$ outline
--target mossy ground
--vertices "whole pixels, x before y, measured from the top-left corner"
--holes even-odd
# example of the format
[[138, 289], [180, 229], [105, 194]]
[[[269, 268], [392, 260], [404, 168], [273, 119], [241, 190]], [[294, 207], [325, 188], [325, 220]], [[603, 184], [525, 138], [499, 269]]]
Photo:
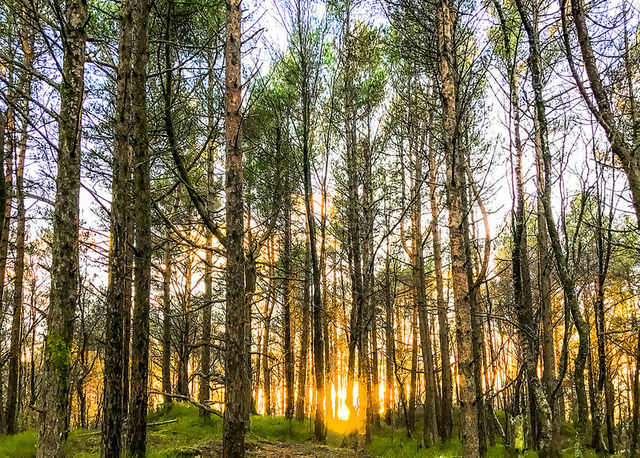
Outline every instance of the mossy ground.
[[[352, 424], [337, 420], [329, 421], [327, 439], [321, 446], [313, 441], [313, 425], [311, 421], [289, 421], [281, 417], [271, 417], [253, 416], [251, 423], [251, 429], [247, 436], [249, 456], [272, 457], [297, 456], [334, 456], [338, 457], [357, 456], [370, 456], [408, 458], [413, 457], [459, 457], [463, 455], [461, 445], [456, 432], [450, 441], [427, 448], [423, 446], [421, 438], [422, 425], [418, 424], [412, 437], [408, 437], [405, 429], [393, 428], [384, 424], [374, 430], [371, 442], [364, 453], [356, 454], [356, 437], [350, 433]], [[208, 420], [200, 418], [198, 408], [180, 403], [173, 403], [149, 414], [148, 423], [164, 423], [148, 428], [148, 457], [219, 456], [223, 420], [213, 414]], [[100, 439], [99, 430], [79, 430], [72, 431], [65, 447], [65, 456], [74, 458], [97, 457], [100, 451]], [[30, 458], [35, 456], [36, 431], [28, 431], [12, 436], [0, 436], [0, 458]], [[492, 458], [517, 456], [531, 458], [538, 456], [534, 451], [523, 452], [516, 450], [515, 455], [510, 455], [509, 450], [498, 441], [494, 446], [490, 446], [486, 456]], [[568, 423], [561, 425], [561, 432], [565, 439], [565, 448], [562, 457], [575, 456], [570, 445], [574, 432], [572, 425]], [[590, 450], [585, 450], [584, 457], [597, 456]], [[517, 436], [516, 445], [523, 440]]]

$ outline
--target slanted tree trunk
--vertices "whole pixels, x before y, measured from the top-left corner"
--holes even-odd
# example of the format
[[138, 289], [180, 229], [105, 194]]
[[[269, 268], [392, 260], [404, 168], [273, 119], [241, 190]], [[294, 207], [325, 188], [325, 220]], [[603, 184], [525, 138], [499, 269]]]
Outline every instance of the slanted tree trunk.
[[577, 433], [577, 443], [579, 450], [583, 447], [586, 431], [588, 412], [584, 375], [589, 347], [589, 331], [588, 326], [581, 313], [577, 298], [574, 279], [569, 271], [553, 216], [551, 202], [551, 154], [548, 142], [548, 134], [545, 102], [542, 91], [544, 83], [538, 30], [535, 20], [532, 21], [521, 0], [515, 0], [524, 27], [527, 34], [529, 45], [529, 65], [532, 77], [532, 84], [534, 91], [536, 140], [539, 144], [542, 157], [544, 176], [544, 185], [541, 190], [543, 207], [553, 255], [568, 306], [579, 334], [579, 344], [578, 353], [575, 360], [574, 379], [578, 412]]
[[537, 431], [537, 437], [533, 437], [535, 447], [544, 456], [557, 453], [552, 436], [552, 413], [547, 398], [537, 374], [538, 352], [538, 333], [533, 316], [527, 241], [527, 237], [525, 217], [524, 184], [522, 165], [522, 146], [520, 138], [520, 120], [515, 79], [512, 75], [510, 79], [510, 96], [514, 119], [514, 145], [513, 153], [515, 157], [516, 201], [516, 208], [514, 214], [514, 245], [512, 253], [513, 276], [515, 301], [520, 337], [530, 393], [530, 397], [535, 404], [536, 415], [531, 417], [532, 429]]
[[244, 252], [243, 248], [244, 232], [242, 122], [241, 19], [242, 13], [240, 0], [226, 0], [227, 10], [225, 52], [225, 104], [226, 182], [225, 186], [226, 204], [226, 252], [227, 256], [226, 281], [225, 358], [225, 403], [223, 445], [223, 456], [227, 458], [243, 457], [245, 453], [245, 432], [248, 427], [250, 382], [247, 326], [245, 322], [249, 315], [249, 304], [245, 298]]
[[517, 76], [511, 53], [510, 31], [500, 3], [496, 0], [494, 4], [500, 20], [503, 42], [507, 51], [506, 61], [510, 108], [510, 129], [512, 141], [509, 146], [514, 165], [515, 187], [515, 208], [513, 212], [513, 233], [512, 268], [516, 313], [519, 326], [518, 330], [523, 353], [523, 361], [526, 371], [531, 403], [531, 423], [535, 448], [544, 456], [558, 454], [558, 444], [553, 440], [552, 413], [549, 401], [537, 373], [538, 357], [538, 330], [533, 317], [533, 305], [528, 254], [523, 169], [523, 156]]
[[47, 322], [47, 333], [44, 345], [43, 403], [40, 418], [40, 431], [36, 456], [44, 458], [59, 456], [62, 443], [66, 439], [70, 365], [75, 313], [78, 296], [78, 247], [81, 146], [81, 119], [84, 94], [84, 72], [87, 18], [87, 6], [83, 0], [68, 0], [65, 5], [63, 60], [59, 124], [58, 129], [58, 152], [56, 186], [56, 199], [54, 208], [51, 275], [51, 284]]
[[[568, 33], [565, 14], [567, 0], [559, 0], [562, 19], [566, 50], [568, 51], [569, 63], [580, 92], [588, 107], [603, 129], [611, 145], [611, 149], [619, 160], [626, 174], [638, 223], [640, 224], [640, 158], [633, 143], [633, 139], [629, 141], [624, 129], [617, 120], [614, 111], [612, 99], [614, 97], [605, 86], [598, 67], [587, 24], [583, 0], [571, 1], [571, 11], [586, 74], [588, 78], [591, 91], [591, 95], [588, 94], [575, 67], [568, 41]], [[633, 138], [638, 134], [638, 125], [634, 121], [633, 132]], [[597, 104], [592, 103], [591, 96]], [[632, 91], [632, 86], [628, 88]]]

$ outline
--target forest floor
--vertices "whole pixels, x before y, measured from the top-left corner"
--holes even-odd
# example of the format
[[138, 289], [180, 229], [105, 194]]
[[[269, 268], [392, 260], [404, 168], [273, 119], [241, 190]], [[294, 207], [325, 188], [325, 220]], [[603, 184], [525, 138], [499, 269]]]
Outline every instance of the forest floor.
[[[330, 457], [341, 458], [348, 458], [362, 456], [358, 454], [353, 450], [316, 444], [306, 443], [293, 443], [266, 441], [249, 442], [247, 449], [247, 457], [276, 458], [288, 458], [309, 457], [326, 458]], [[204, 447], [198, 450], [198, 455], [202, 457], [216, 457], [221, 456], [221, 444], [218, 443], [210, 447]]]
[[[423, 448], [419, 439], [408, 437], [404, 429], [396, 429], [383, 425], [373, 431], [371, 442], [363, 452], [356, 452], [356, 438], [351, 432], [353, 425], [343, 421], [333, 420], [328, 425], [327, 437], [324, 443], [320, 444], [312, 440], [312, 421], [289, 421], [281, 417], [253, 416], [251, 422], [251, 428], [247, 435], [247, 457], [286, 458], [310, 457], [325, 458], [377, 457], [406, 458], [458, 457], [462, 456], [462, 448], [458, 440], [454, 439], [435, 447]], [[174, 403], [149, 414], [149, 425], [147, 438], [149, 458], [190, 457], [200, 457], [204, 458], [221, 456], [221, 441], [222, 419], [214, 415], [208, 420], [200, 418], [198, 409], [189, 405]], [[78, 429], [71, 432], [64, 451], [64, 458], [81, 458], [98, 457], [100, 453], [100, 432], [95, 429]], [[0, 436], [0, 458], [35, 458], [35, 447], [37, 436], [34, 423], [30, 430], [11, 436]], [[520, 452], [510, 455], [505, 447], [497, 443], [489, 448], [485, 458], [516, 457], [536, 458], [537, 453], [530, 451]], [[564, 423], [561, 429], [564, 442], [562, 458], [575, 456], [570, 445], [575, 432], [571, 423]], [[598, 456], [588, 449], [583, 457], [587, 458]], [[516, 445], [522, 447], [522, 439], [519, 435], [516, 439]], [[416, 431], [422, 431], [421, 424], [416, 424]], [[517, 432], [523, 430], [514, 424]]]

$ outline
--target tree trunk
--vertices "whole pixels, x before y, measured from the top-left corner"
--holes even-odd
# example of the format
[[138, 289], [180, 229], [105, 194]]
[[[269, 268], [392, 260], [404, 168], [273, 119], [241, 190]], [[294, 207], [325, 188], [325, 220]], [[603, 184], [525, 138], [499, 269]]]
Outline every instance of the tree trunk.
[[459, 395], [462, 441], [465, 456], [471, 458], [479, 456], [478, 425], [478, 409], [476, 403], [476, 390], [474, 374], [474, 363], [471, 307], [469, 285], [466, 266], [471, 260], [467, 259], [465, 247], [465, 238], [467, 212], [465, 181], [465, 158], [458, 149], [456, 143], [457, 105], [457, 87], [453, 41], [456, 11], [448, 0], [440, 0], [437, 7], [439, 67], [442, 84], [441, 93], [443, 108], [443, 139], [447, 173], [447, 205], [449, 213], [449, 230], [451, 257], [451, 279], [453, 290], [456, 320], [459, 384]]
[[442, 258], [440, 242], [440, 234], [438, 226], [439, 212], [436, 189], [437, 179], [437, 168], [435, 154], [432, 149], [429, 149], [430, 195], [430, 202], [432, 218], [432, 236], [435, 280], [436, 286], [436, 297], [438, 313], [439, 335], [442, 375], [441, 411], [440, 432], [441, 439], [445, 441], [452, 436], [452, 391], [453, 383], [452, 379], [449, 340], [449, 328], [447, 308], [444, 298], [444, 285], [442, 269]]
[[172, 391], [171, 376], [171, 294], [172, 261], [171, 246], [170, 229], [167, 224], [165, 232], [165, 240], [163, 244], [163, 260], [164, 268], [162, 272], [162, 284], [163, 290], [162, 303], [163, 307], [162, 336], [162, 381], [163, 403], [169, 403], [173, 401], [171, 395]]
[[394, 390], [394, 345], [395, 341], [393, 311], [393, 303], [391, 287], [390, 257], [389, 252], [389, 238], [387, 238], [387, 247], [385, 261], [385, 284], [384, 288], [385, 308], [385, 384], [384, 401], [385, 423], [390, 426], [392, 422], [392, 394]]
[[22, 338], [24, 261], [25, 249], [25, 224], [26, 220], [24, 198], [24, 168], [28, 136], [27, 130], [29, 114], [29, 99], [31, 95], [31, 70], [33, 66], [34, 55], [33, 50], [33, 37], [27, 25], [26, 11], [23, 6], [21, 21], [21, 37], [25, 68], [22, 73], [18, 82], [20, 94], [25, 94], [25, 98], [21, 102], [21, 108], [22, 120], [16, 168], [16, 203], [17, 211], [16, 244], [14, 273], [15, 279], [13, 298], [13, 310], [10, 336], [9, 361], [7, 384], [6, 429], [8, 435], [17, 433], [18, 393], [19, 389], [18, 380], [20, 368], [21, 342]]
[[101, 451], [104, 456], [118, 456], [121, 452], [123, 413], [123, 330], [125, 312], [127, 267], [126, 263], [127, 243], [127, 222], [129, 209], [130, 149], [131, 109], [130, 95], [132, 83], [133, 0], [128, 0], [120, 5], [118, 60], [116, 96], [115, 130], [113, 152], [112, 193], [110, 217], [109, 283], [108, 281], [105, 335], [104, 380], [102, 438]]
[[68, 0], [66, 6], [64, 26], [63, 69], [58, 136], [59, 140], [56, 185], [56, 199], [54, 208], [51, 275], [51, 284], [47, 322], [48, 327], [44, 347], [43, 404], [40, 419], [40, 431], [36, 455], [41, 458], [58, 456], [67, 431], [66, 418], [68, 407], [70, 361], [78, 286], [78, 247], [81, 144], [81, 118], [84, 93], [84, 71], [87, 17], [86, 3], [82, 0]]
[[250, 382], [248, 340], [246, 321], [249, 314], [249, 304], [245, 298], [244, 252], [243, 248], [244, 232], [242, 123], [241, 18], [242, 14], [240, 0], [227, 0], [226, 36], [225, 49], [225, 100], [226, 180], [225, 188], [226, 202], [226, 252], [227, 256], [226, 283], [225, 358], [225, 403], [223, 445], [223, 456], [228, 458], [243, 457], [245, 453], [245, 432], [248, 427]]
[[150, 3], [146, 0], [136, 0], [133, 16], [134, 30], [133, 35], [134, 45], [132, 51], [132, 116], [131, 147], [133, 154], [133, 179], [136, 204], [133, 214], [136, 229], [135, 244], [135, 253], [134, 306], [132, 322], [131, 385], [128, 432], [128, 454], [133, 457], [143, 457], [146, 453], [146, 438], [148, 397], [150, 302], [152, 240], [151, 225], [151, 203], [150, 164], [147, 119], [147, 97], [148, 25]]
[[[211, 331], [212, 301], [213, 290], [212, 285], [213, 261], [213, 235], [205, 225], [205, 241], [206, 247], [204, 273], [204, 298], [205, 304], [202, 310], [202, 330], [200, 364], [200, 370], [201, 374], [199, 390], [199, 402], [206, 405], [210, 396], [211, 348], [210, 349]], [[207, 161], [207, 210], [212, 213], [215, 209], [215, 195], [213, 191], [215, 183], [214, 171], [215, 161], [215, 143], [210, 139], [207, 150], [208, 154]], [[210, 53], [208, 57], [208, 83], [207, 89], [208, 131], [213, 132], [215, 111], [214, 96], [215, 74], [213, 57]], [[210, 415], [208, 410], [200, 409], [200, 417], [208, 419]]]
[[286, 390], [285, 411], [285, 417], [290, 420], [293, 418], [294, 410], [294, 354], [291, 321], [291, 306], [293, 302], [293, 274], [291, 266], [292, 251], [291, 216], [291, 205], [290, 168], [287, 168], [285, 180], [286, 190], [284, 208], [284, 236], [282, 257], [283, 281], [283, 330], [284, 334], [283, 339], [284, 365]]
[[301, 305], [302, 335], [301, 333], [299, 360], [298, 361], [298, 390], [296, 408], [296, 420], [303, 421], [305, 417], [308, 397], [307, 377], [308, 367], [308, 352], [310, 336], [310, 291], [311, 283], [310, 250], [308, 236], [308, 232], [306, 233], [307, 238], [305, 248], [305, 255], [303, 289], [303, 297]]
[[551, 204], [551, 154], [548, 142], [546, 110], [543, 94], [543, 77], [539, 37], [536, 22], [531, 20], [523, 5], [521, 0], [516, 0], [517, 7], [529, 40], [529, 65], [531, 70], [535, 104], [535, 125], [537, 132], [536, 138], [543, 158], [544, 184], [542, 191], [542, 199], [548, 233], [550, 238], [551, 246], [557, 269], [568, 306], [579, 334], [579, 347], [575, 362], [574, 379], [578, 411], [577, 434], [578, 448], [582, 447], [584, 443], [588, 413], [584, 374], [589, 346], [589, 330], [580, 310], [576, 294], [575, 283], [568, 269], [553, 216]]
[[408, 422], [407, 428], [411, 431], [415, 430], [416, 414], [416, 401], [417, 379], [418, 349], [418, 333], [417, 310], [414, 303], [412, 314], [411, 330], [412, 328], [412, 340], [411, 363], [409, 395]]

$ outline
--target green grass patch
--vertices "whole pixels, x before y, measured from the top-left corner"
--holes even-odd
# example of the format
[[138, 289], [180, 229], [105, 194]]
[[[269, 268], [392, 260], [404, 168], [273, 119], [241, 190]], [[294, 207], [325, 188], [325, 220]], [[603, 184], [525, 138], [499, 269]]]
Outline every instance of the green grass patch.
[[0, 458], [28, 458], [35, 457], [35, 450], [37, 435], [35, 431], [28, 431], [9, 436], [4, 435], [0, 435]]

